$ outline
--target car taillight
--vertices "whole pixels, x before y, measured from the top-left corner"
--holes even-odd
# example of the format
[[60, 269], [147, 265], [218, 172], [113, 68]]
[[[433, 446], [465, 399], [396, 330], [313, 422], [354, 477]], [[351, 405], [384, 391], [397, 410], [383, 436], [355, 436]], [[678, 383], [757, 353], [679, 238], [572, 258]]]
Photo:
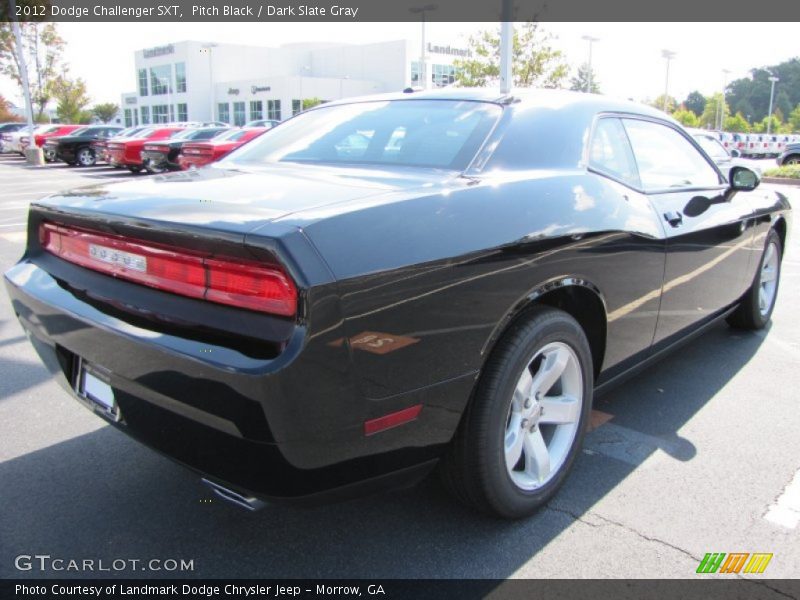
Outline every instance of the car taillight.
[[290, 278], [278, 268], [257, 263], [174, 248], [121, 237], [43, 223], [39, 229], [39, 241], [45, 250], [67, 261], [120, 278], [177, 294], [242, 308], [291, 317], [297, 313], [297, 290]]

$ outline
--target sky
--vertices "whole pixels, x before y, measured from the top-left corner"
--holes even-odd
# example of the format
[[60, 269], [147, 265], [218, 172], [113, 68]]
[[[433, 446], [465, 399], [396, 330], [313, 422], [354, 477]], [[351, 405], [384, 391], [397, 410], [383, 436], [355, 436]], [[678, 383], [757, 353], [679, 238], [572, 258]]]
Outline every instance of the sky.
[[[586, 34], [600, 39], [593, 46], [593, 68], [602, 92], [613, 96], [642, 100], [654, 98], [663, 93], [665, 84], [665, 62], [660, 51], [667, 49], [677, 53], [670, 66], [669, 94], [681, 100], [695, 89], [706, 95], [721, 91], [723, 84], [723, 68], [730, 71], [729, 80], [745, 76], [751, 68], [775, 64], [800, 55], [796, 23], [543, 23], [542, 28], [553, 35], [552, 45], [563, 52], [573, 70], [588, 59], [588, 43], [581, 38]], [[60, 23], [59, 28], [68, 46], [64, 57], [71, 67], [71, 74], [86, 81], [93, 102], [119, 102], [121, 93], [135, 90], [134, 50], [185, 40], [195, 40], [271, 46], [297, 42], [333, 42], [352, 43], [407, 39], [418, 46], [421, 32], [420, 22], [399, 23]], [[497, 25], [482, 23], [427, 23], [426, 41], [441, 45], [464, 46], [470, 34]], [[18, 105], [22, 105], [19, 89], [9, 79], [0, 77], [0, 94]]]

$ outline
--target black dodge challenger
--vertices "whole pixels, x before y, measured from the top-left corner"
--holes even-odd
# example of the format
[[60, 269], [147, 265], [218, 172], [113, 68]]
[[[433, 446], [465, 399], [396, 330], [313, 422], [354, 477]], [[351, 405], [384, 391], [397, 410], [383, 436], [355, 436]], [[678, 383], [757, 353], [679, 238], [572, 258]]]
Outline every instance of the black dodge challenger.
[[750, 330], [764, 327], [773, 312], [791, 209], [786, 196], [760, 187], [756, 174], [741, 166], [722, 173], [682, 127], [655, 109], [586, 94], [552, 91], [449, 90], [373, 97], [324, 105], [302, 113], [208, 168], [114, 185], [98, 184], [49, 197], [31, 205], [26, 255], [4, 275], [14, 310], [47, 367], [77, 399], [126, 433], [197, 471], [225, 498], [252, 508], [265, 499], [311, 501], [407, 484], [437, 468], [455, 496], [484, 511], [507, 517], [527, 516], [556, 492], [576, 458], [589, 417], [593, 395], [720, 319]]

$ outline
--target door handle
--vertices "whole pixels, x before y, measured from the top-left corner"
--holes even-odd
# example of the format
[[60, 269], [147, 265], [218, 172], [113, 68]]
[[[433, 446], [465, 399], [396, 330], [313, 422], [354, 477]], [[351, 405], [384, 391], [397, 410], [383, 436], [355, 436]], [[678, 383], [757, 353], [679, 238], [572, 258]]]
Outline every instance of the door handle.
[[677, 227], [681, 225], [683, 220], [683, 215], [678, 211], [669, 211], [663, 214], [666, 221], [673, 227]]

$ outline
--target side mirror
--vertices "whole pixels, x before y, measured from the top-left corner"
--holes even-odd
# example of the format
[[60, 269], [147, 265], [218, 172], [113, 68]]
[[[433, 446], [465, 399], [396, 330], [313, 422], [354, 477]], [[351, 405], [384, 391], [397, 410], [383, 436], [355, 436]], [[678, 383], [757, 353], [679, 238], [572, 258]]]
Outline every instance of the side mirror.
[[730, 171], [729, 179], [731, 189], [737, 191], [752, 191], [760, 184], [760, 178], [756, 173], [750, 169], [740, 166], [735, 166]]
[[732, 149], [730, 152], [731, 157], [736, 158], [740, 157], [741, 155], [741, 154], [738, 149]]

